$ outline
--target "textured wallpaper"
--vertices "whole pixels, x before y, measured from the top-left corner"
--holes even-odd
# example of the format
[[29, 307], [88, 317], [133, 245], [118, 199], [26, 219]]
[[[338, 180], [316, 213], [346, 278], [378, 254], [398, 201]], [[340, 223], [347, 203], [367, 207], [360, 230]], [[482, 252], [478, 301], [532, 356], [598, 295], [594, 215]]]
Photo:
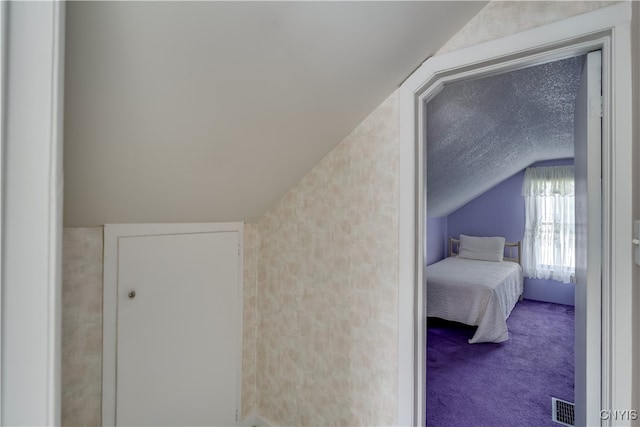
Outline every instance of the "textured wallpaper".
[[258, 414], [278, 425], [296, 426], [363, 425], [393, 425], [396, 417], [397, 387], [398, 179], [398, 97], [396, 92], [382, 104], [287, 194], [259, 223], [261, 241], [258, 265]]
[[438, 54], [452, 51], [527, 30], [591, 11], [617, 3], [616, 1], [525, 1], [492, 1], [488, 4], [439, 50]]
[[102, 330], [102, 284], [103, 230], [101, 226], [93, 228], [65, 228], [63, 232], [62, 334], [62, 426], [101, 426]]

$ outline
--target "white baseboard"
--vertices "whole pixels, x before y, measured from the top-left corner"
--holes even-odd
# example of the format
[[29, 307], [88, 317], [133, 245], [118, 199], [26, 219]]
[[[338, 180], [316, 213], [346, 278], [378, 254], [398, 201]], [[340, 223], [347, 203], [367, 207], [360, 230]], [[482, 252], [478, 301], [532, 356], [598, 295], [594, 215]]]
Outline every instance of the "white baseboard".
[[275, 427], [275, 424], [269, 422], [264, 419], [258, 415], [252, 414], [243, 420], [237, 423], [237, 426], [242, 427]]

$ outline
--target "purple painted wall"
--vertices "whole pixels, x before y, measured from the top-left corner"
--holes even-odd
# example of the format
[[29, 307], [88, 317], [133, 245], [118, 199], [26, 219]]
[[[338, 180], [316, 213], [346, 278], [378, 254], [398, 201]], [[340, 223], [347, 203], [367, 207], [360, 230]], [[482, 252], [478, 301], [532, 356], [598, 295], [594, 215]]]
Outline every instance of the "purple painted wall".
[[457, 237], [461, 234], [477, 236], [502, 236], [508, 241], [517, 241], [522, 239], [524, 234], [525, 214], [524, 199], [521, 195], [522, 183], [524, 175], [524, 170], [499, 184], [452, 213], [447, 218], [448, 229], [447, 234], [453, 237]]
[[427, 218], [427, 233], [428, 239], [426, 243], [426, 265], [432, 264], [445, 258], [447, 242], [447, 217], [440, 217], [436, 218]]
[[[461, 234], [480, 236], [503, 236], [508, 241], [515, 241], [522, 240], [524, 234], [525, 216], [524, 200], [521, 194], [524, 171], [521, 171], [481, 195], [449, 215], [446, 220], [447, 231], [444, 240], [449, 236], [457, 237]], [[533, 279], [525, 278], [524, 285], [524, 297], [528, 299], [550, 302], [569, 305], [574, 305], [574, 285], [550, 280]], [[573, 159], [561, 159], [552, 161], [538, 162], [534, 166], [568, 165], [573, 163]]]

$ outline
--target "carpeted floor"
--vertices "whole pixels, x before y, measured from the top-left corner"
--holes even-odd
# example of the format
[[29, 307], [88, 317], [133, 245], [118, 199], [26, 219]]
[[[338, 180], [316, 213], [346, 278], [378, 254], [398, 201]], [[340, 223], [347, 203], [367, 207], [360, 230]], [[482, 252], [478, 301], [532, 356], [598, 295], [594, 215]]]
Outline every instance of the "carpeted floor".
[[526, 426], [539, 427], [560, 425], [551, 421], [551, 396], [574, 402], [574, 307], [526, 300], [517, 303], [507, 322], [510, 335], [509, 341], [502, 343], [467, 344], [467, 340], [473, 335], [474, 328], [442, 321], [438, 319], [429, 319], [427, 338], [427, 427], [475, 427]]

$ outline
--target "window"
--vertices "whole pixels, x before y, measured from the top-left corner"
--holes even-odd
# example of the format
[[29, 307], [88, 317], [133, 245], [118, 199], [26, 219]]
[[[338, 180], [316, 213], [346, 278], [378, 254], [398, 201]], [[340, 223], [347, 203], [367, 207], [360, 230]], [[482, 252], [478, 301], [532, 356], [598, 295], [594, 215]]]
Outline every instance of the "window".
[[523, 270], [526, 277], [542, 279], [551, 279], [567, 283], [574, 282], [575, 276], [575, 183], [573, 166], [561, 166], [557, 167], [546, 167], [526, 168], [522, 191], [525, 201], [525, 230], [523, 242]]

